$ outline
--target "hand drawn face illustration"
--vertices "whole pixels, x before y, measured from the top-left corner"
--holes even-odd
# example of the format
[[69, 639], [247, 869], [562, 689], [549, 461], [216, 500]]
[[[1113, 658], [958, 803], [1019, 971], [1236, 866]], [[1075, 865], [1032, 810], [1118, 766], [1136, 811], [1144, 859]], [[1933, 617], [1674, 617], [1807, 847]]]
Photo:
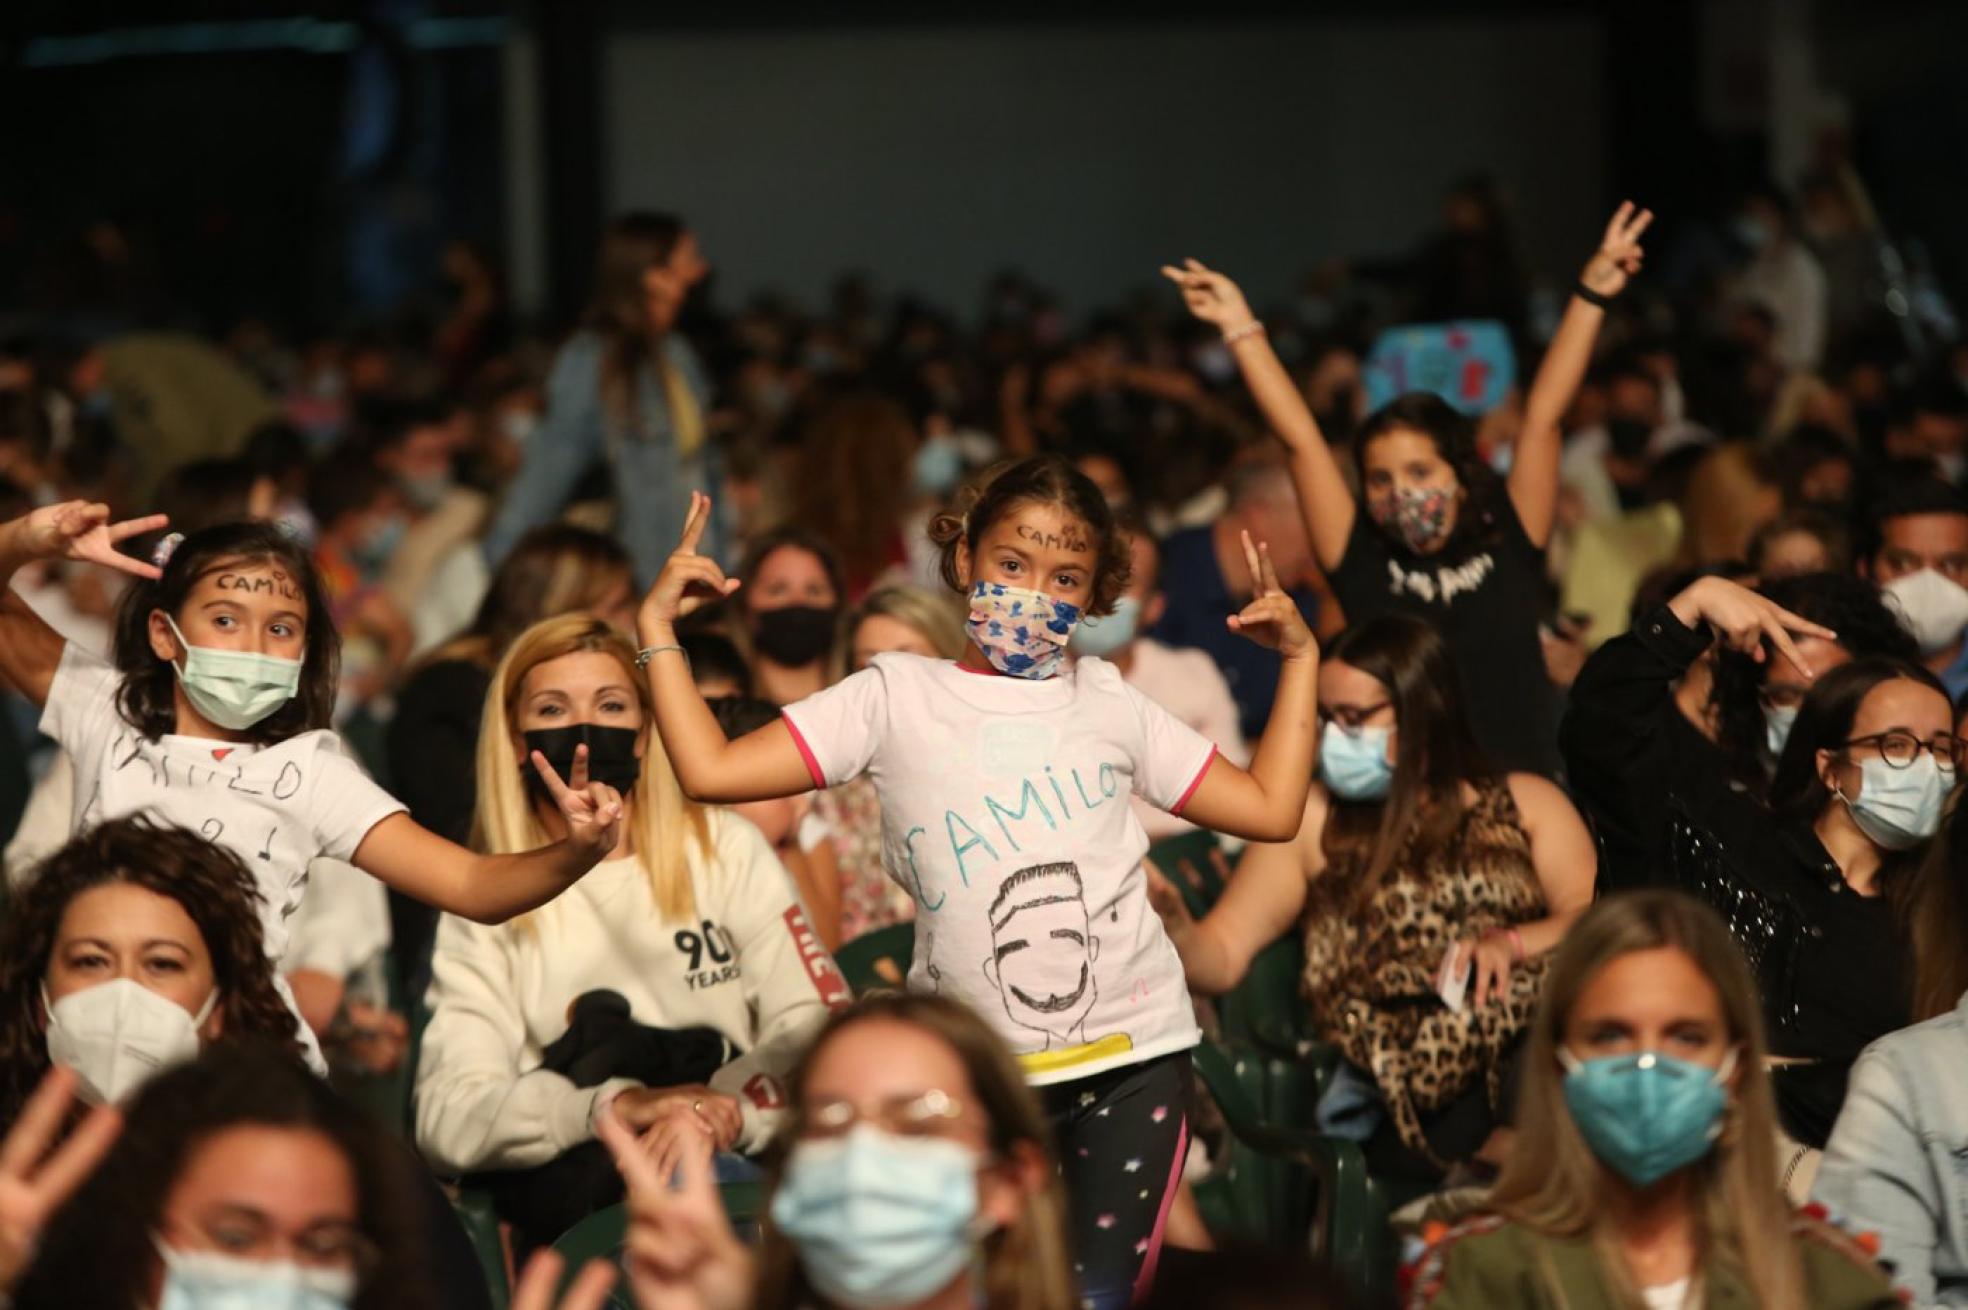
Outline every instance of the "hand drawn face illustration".
[[1084, 1043], [1084, 1024], [1098, 996], [1092, 967], [1098, 958], [1099, 940], [1090, 934], [1081, 877], [1075, 863], [1061, 862], [1033, 866], [1016, 872], [1002, 884], [989, 912], [993, 933], [992, 956], [984, 962], [984, 971], [1001, 993], [1009, 1017], [1020, 1026], [1046, 1034], [1047, 1049]]

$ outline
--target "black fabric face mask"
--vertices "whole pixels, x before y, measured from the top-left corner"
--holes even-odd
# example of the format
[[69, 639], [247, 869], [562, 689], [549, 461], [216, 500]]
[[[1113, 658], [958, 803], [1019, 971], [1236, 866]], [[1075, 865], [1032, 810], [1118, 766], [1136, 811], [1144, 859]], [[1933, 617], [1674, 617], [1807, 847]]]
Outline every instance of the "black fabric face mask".
[[804, 667], [822, 658], [834, 643], [839, 612], [835, 607], [790, 606], [760, 611], [754, 615], [754, 639], [758, 652], [776, 664], [786, 667]]
[[1642, 420], [1629, 417], [1616, 416], [1607, 419], [1605, 425], [1614, 452], [1622, 458], [1630, 460], [1642, 458], [1653, 436], [1654, 427]]
[[634, 753], [639, 733], [631, 729], [582, 722], [561, 727], [526, 731], [523, 735], [529, 754], [521, 769], [529, 791], [535, 798], [553, 803], [552, 793], [531, 760], [533, 750], [542, 754], [564, 782], [571, 784], [577, 746], [588, 746], [588, 780], [604, 783], [627, 796], [633, 789], [640, 773], [640, 761]]

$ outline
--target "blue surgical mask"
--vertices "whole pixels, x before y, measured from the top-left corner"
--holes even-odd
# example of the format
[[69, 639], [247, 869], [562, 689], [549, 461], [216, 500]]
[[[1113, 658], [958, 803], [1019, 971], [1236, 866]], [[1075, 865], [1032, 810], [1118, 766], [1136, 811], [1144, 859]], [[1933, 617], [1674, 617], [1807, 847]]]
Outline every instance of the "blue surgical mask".
[[839, 1137], [801, 1141], [791, 1150], [783, 1178], [771, 1202], [772, 1221], [794, 1246], [806, 1273], [823, 1300], [852, 1310], [880, 1310], [921, 1301], [951, 1285], [974, 1263], [978, 1237], [977, 1174], [981, 1161], [977, 1151], [943, 1138], [898, 1136], [863, 1123]]
[[1393, 776], [1393, 766], [1386, 756], [1391, 729], [1384, 726], [1364, 726], [1350, 731], [1329, 720], [1323, 729], [1319, 752], [1319, 773], [1327, 787], [1339, 798], [1356, 801], [1380, 800], [1387, 795]]
[[391, 514], [375, 523], [353, 546], [351, 553], [355, 561], [364, 571], [373, 575], [380, 572], [388, 563], [402, 542], [407, 531], [407, 523], [401, 515]]
[[1113, 612], [1106, 616], [1085, 619], [1074, 630], [1069, 644], [1074, 653], [1082, 656], [1107, 657], [1127, 646], [1135, 639], [1139, 627], [1140, 605], [1136, 598], [1124, 596], [1117, 600]]
[[165, 1275], [157, 1310], [347, 1310], [357, 1293], [356, 1278], [351, 1271], [305, 1268], [292, 1262], [251, 1260], [216, 1252], [178, 1250], [159, 1244]]
[[1646, 1187], [1708, 1154], [1720, 1132], [1727, 1101], [1726, 1083], [1737, 1058], [1733, 1047], [1718, 1070], [1653, 1051], [1582, 1061], [1562, 1047], [1557, 1055], [1567, 1071], [1562, 1089], [1573, 1120], [1597, 1159], [1636, 1186]]
[[1839, 793], [1857, 825], [1877, 845], [1889, 851], [1904, 851], [1932, 837], [1938, 831], [1946, 796], [1956, 780], [1953, 769], [1941, 769], [1930, 752], [1922, 752], [1906, 768], [1898, 768], [1879, 757], [1860, 760], [1861, 786], [1857, 799]]
[[171, 616], [165, 615], [167, 623], [185, 652], [182, 664], [173, 665], [188, 702], [209, 723], [231, 731], [245, 731], [277, 711], [297, 694], [304, 661], [248, 651], [233, 651], [195, 646], [188, 642]]
[[956, 486], [963, 476], [964, 464], [962, 453], [953, 437], [945, 435], [927, 437], [918, 448], [914, 459], [913, 474], [915, 489], [924, 495], [942, 495]]
[[1781, 707], [1766, 706], [1763, 710], [1766, 729], [1765, 746], [1770, 759], [1774, 760], [1781, 756], [1798, 714], [1798, 706]]

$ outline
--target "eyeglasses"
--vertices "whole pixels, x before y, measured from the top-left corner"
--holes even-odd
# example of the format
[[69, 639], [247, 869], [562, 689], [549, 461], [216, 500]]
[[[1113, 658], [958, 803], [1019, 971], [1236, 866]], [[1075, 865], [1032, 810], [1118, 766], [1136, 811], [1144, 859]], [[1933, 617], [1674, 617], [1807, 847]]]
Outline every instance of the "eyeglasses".
[[1390, 707], [1391, 701], [1384, 701], [1366, 706], [1338, 706], [1334, 707], [1320, 706], [1317, 710], [1322, 717], [1335, 724], [1350, 735], [1357, 734], [1360, 729], [1366, 725], [1366, 720], [1375, 714]]
[[919, 1094], [892, 1097], [863, 1108], [844, 1098], [821, 1099], [808, 1104], [795, 1128], [794, 1137], [808, 1139], [843, 1136], [858, 1123], [866, 1122], [898, 1136], [950, 1136], [965, 1117], [964, 1105], [939, 1089], [930, 1089]]
[[1959, 768], [1963, 753], [1963, 741], [1950, 733], [1939, 733], [1925, 743], [1911, 733], [1903, 730], [1890, 730], [1851, 739], [1845, 743], [1846, 747], [1874, 745], [1883, 759], [1892, 767], [1902, 769], [1910, 767], [1924, 749], [1932, 755], [1937, 765], [1948, 772]]
[[285, 1235], [264, 1215], [238, 1209], [208, 1216], [201, 1220], [166, 1224], [173, 1229], [166, 1243], [180, 1250], [207, 1250], [246, 1260], [271, 1263], [285, 1259], [309, 1269], [343, 1271], [353, 1274], [359, 1287], [366, 1284], [380, 1266], [381, 1251], [374, 1241], [352, 1225], [330, 1221], [316, 1224], [293, 1236]]

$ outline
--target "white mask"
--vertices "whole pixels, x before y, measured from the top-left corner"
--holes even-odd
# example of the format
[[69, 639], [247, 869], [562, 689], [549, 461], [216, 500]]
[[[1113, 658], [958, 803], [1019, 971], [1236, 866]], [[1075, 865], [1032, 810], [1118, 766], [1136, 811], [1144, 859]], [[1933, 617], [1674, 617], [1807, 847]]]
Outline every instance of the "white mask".
[[1931, 656], [1945, 650], [1961, 636], [1963, 628], [1968, 626], [1968, 590], [1928, 567], [1892, 580], [1881, 588], [1882, 594], [1916, 642], [1923, 656]]
[[201, 1049], [198, 1029], [210, 1015], [219, 996], [216, 987], [194, 1017], [180, 1005], [128, 978], [117, 978], [50, 1001], [44, 983], [41, 994], [48, 1013], [46, 1039], [50, 1060], [73, 1070], [78, 1076], [82, 1098], [93, 1104], [121, 1104], [147, 1080], [166, 1069], [195, 1058]]
[[352, 1304], [357, 1289], [355, 1276], [347, 1270], [309, 1269], [288, 1261], [263, 1261], [246, 1259], [217, 1252], [177, 1250], [159, 1245], [166, 1272], [158, 1310], [343, 1310]]

